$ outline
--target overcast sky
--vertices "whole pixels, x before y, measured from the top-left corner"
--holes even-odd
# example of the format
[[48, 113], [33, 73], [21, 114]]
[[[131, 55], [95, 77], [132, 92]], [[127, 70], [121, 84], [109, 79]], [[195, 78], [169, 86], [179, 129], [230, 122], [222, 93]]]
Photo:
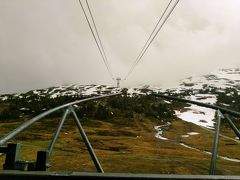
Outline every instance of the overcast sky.
[[[77, 0], [0, 0], [0, 93], [24, 92], [33, 89], [59, 85], [74, 84], [100, 84], [115, 85], [111, 79], [102, 60]], [[173, 84], [178, 80], [193, 75], [205, 74], [223, 68], [240, 67], [240, 0], [180, 0], [178, 5], [132, 74], [126, 81], [122, 82], [123, 86], [153, 85], [160, 86]], [[165, 0], [89, 0], [102, 41], [114, 76], [124, 77], [144, 44], [169, 1]]]

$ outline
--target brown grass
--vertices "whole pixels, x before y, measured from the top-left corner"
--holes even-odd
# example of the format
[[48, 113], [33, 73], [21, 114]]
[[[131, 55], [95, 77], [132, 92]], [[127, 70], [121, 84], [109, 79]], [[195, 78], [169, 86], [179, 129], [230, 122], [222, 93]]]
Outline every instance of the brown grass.
[[[208, 174], [210, 162], [210, 156], [187, 148], [179, 145], [180, 141], [199, 149], [211, 151], [213, 139], [213, 133], [209, 132], [190, 123], [175, 119], [168, 130], [164, 132], [164, 136], [168, 138], [168, 141], [160, 140], [154, 137], [156, 132], [153, 126], [161, 124], [154, 120], [147, 119], [139, 116], [134, 118], [116, 119], [107, 122], [96, 120], [88, 120], [83, 123], [84, 128], [103, 168], [107, 172], [151, 173], [170, 174]], [[89, 172], [96, 171], [94, 166], [79, 133], [70, 117], [65, 123], [50, 160], [51, 170], [70, 171], [78, 171]], [[13, 140], [31, 146], [23, 146], [21, 150], [21, 159], [34, 160], [38, 150], [47, 148], [55, 131], [55, 129], [58, 123], [58, 119], [46, 119], [45, 121], [37, 123], [28, 130], [18, 136]], [[239, 157], [239, 145], [233, 141], [220, 138], [219, 154], [235, 158]], [[224, 160], [218, 160], [217, 169], [217, 174], [229, 174], [233, 175], [240, 174], [239, 163], [232, 162]], [[10, 123], [4, 123], [0, 124], [1, 131], [0, 134], [1, 136], [20, 123], [12, 122]], [[192, 131], [201, 133], [199, 135], [191, 136], [188, 139], [181, 136]], [[228, 129], [223, 132], [228, 135], [231, 134]], [[1, 165], [5, 159], [2, 155], [0, 161]]]

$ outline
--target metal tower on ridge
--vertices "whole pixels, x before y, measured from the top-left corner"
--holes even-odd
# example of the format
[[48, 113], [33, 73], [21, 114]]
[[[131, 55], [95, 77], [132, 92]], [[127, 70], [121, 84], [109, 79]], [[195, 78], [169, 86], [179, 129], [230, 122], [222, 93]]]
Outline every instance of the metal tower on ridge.
[[120, 88], [120, 84], [121, 78], [119, 77], [116, 78], [117, 84], [117, 88]]

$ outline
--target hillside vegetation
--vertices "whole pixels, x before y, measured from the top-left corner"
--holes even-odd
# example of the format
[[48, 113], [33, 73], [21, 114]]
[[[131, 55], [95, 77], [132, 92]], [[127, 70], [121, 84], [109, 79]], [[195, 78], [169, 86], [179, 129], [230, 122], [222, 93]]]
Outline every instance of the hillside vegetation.
[[[240, 112], [240, 69], [224, 69], [217, 73], [203, 76], [184, 79], [176, 88], [157, 88], [148, 86], [137, 88], [121, 89], [103, 85], [74, 85], [55, 87], [30, 91], [26, 93], [0, 95], [0, 133], [1, 137], [31, 118], [54, 107], [77, 100], [89, 97], [122, 92], [122, 95], [74, 105], [75, 110], [102, 165], [105, 172], [155, 173], [166, 174], [208, 174], [209, 170], [214, 134], [216, 111], [189, 104], [166, 100], [150, 95], [154, 93], [161, 93], [201, 102], [213, 104]], [[71, 115], [68, 116], [50, 159], [50, 170], [91, 172], [96, 171]], [[47, 149], [55, 132], [64, 110], [59, 110], [36, 123], [13, 139], [8, 142], [16, 142], [21, 144], [21, 160], [35, 160], [37, 151]], [[240, 141], [223, 118], [221, 126], [217, 164], [217, 174], [230, 175], [240, 175], [240, 153]], [[239, 117], [231, 117], [235, 124], [240, 127]], [[4, 163], [5, 156], [0, 154], [0, 166]]]
[[[155, 173], [168, 174], [208, 174], [208, 169], [210, 165], [210, 154], [202, 153], [201, 151], [211, 151], [213, 139], [213, 132], [209, 132], [191, 123], [184, 122], [175, 116], [173, 108], [182, 108], [184, 104], [180, 103], [169, 104], [158, 98], [151, 96], [134, 96], [130, 97], [125, 95], [81, 104], [75, 107], [92, 145], [106, 173], [107, 172]], [[70, 115], [65, 123], [50, 160], [50, 170], [73, 171], [85, 171], [87, 172], [96, 171], [86, 148], [83, 143], [78, 131]], [[10, 142], [17, 142], [22, 144], [21, 151], [21, 159], [30, 160], [36, 159], [36, 150], [47, 149], [53, 135], [63, 112], [61, 111], [36, 123], [27, 130], [21, 133]], [[0, 135], [2, 136], [28, 119], [41, 112], [43, 108], [50, 108], [70, 101], [77, 100], [74, 98], [64, 97], [60, 98], [44, 100], [45, 104], [39, 101], [30, 106], [29, 103], [24, 104], [24, 100], [20, 101], [9, 100], [1, 105], [1, 109], [10, 112], [12, 103], [19, 114], [17, 118], [9, 116], [7, 119], [2, 119], [0, 124], [1, 130]], [[219, 152], [225, 157], [238, 158], [240, 145], [235, 141], [223, 138], [220, 138], [220, 145]], [[240, 174], [239, 162], [227, 161], [219, 158], [217, 168], [217, 174]], [[233, 138], [235, 137], [229, 128], [224, 128], [224, 134]], [[183, 136], [190, 132], [195, 132], [200, 133], [187, 138]], [[183, 144], [200, 149], [200, 151], [197, 151], [184, 147]], [[160, 136], [169, 139], [165, 140], [157, 138], [157, 133], [161, 130]], [[5, 157], [0, 155], [0, 162], [3, 163]], [[30, 109], [24, 111], [18, 110], [23, 107]], [[162, 126], [163, 128], [156, 130], [155, 126]]]

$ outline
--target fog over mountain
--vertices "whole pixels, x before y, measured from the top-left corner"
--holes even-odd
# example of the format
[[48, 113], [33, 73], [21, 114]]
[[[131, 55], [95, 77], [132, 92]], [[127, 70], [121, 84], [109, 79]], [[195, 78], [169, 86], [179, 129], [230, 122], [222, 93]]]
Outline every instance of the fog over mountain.
[[[100, 84], [115, 85], [108, 74], [89, 29], [80, 6], [77, 0], [0, 0], [0, 93], [24, 92], [33, 89], [68, 84]], [[132, 74], [122, 85], [128, 87], [146, 84], [157, 86], [165, 86], [174, 84], [180, 79], [191, 76], [210, 73], [220, 68], [227, 68], [240, 67], [240, 55], [239, 51], [240, 41], [240, 14], [239, 10], [240, 0], [203, 0], [199, 1], [191, 0], [181, 0], [178, 5]], [[124, 77], [137, 56], [169, 1], [165, 0], [89, 0], [90, 5], [114, 76]]]
[[[66, 86], [59, 86], [42, 89], [33, 90], [26, 93], [0, 95], [0, 102], [8, 105], [4, 112], [0, 113], [0, 119], [19, 117], [29, 114], [39, 114], [56, 106], [68, 102], [73, 101], [77, 99], [109, 94], [123, 93], [122, 97], [132, 99], [132, 100], [145, 97], [146, 98], [154, 97], [149, 94], [156, 94], [156, 93], [175, 96], [190, 100], [216, 105], [237, 111], [240, 111], [240, 68], [234, 68], [232, 69], [221, 69], [221, 70], [210, 74], [206, 74], [202, 76], [190, 77], [181, 80], [175, 87], [163, 88], [151, 86], [146, 86], [130, 88], [120, 88], [103, 85], [83, 85], [73, 84]], [[176, 106], [173, 111], [165, 111], [165, 115], [175, 114], [176, 116], [185, 121], [207, 128], [214, 129], [216, 110], [195, 105], [184, 104], [185, 110], [181, 109], [180, 106]], [[156, 104], [152, 103], [152, 110], [145, 110], [151, 112], [152, 116], [156, 118], [159, 118], [157, 114], [159, 113], [158, 109], [164, 112], [164, 107], [158, 108], [154, 108]], [[169, 105], [174, 106], [174, 101], [168, 101], [164, 100], [164, 103]], [[146, 108], [146, 104], [144, 105], [139, 105]], [[129, 108], [133, 110], [136, 108]], [[159, 131], [161, 133], [161, 127]], [[134, 104], [139, 104], [135, 102]]]

